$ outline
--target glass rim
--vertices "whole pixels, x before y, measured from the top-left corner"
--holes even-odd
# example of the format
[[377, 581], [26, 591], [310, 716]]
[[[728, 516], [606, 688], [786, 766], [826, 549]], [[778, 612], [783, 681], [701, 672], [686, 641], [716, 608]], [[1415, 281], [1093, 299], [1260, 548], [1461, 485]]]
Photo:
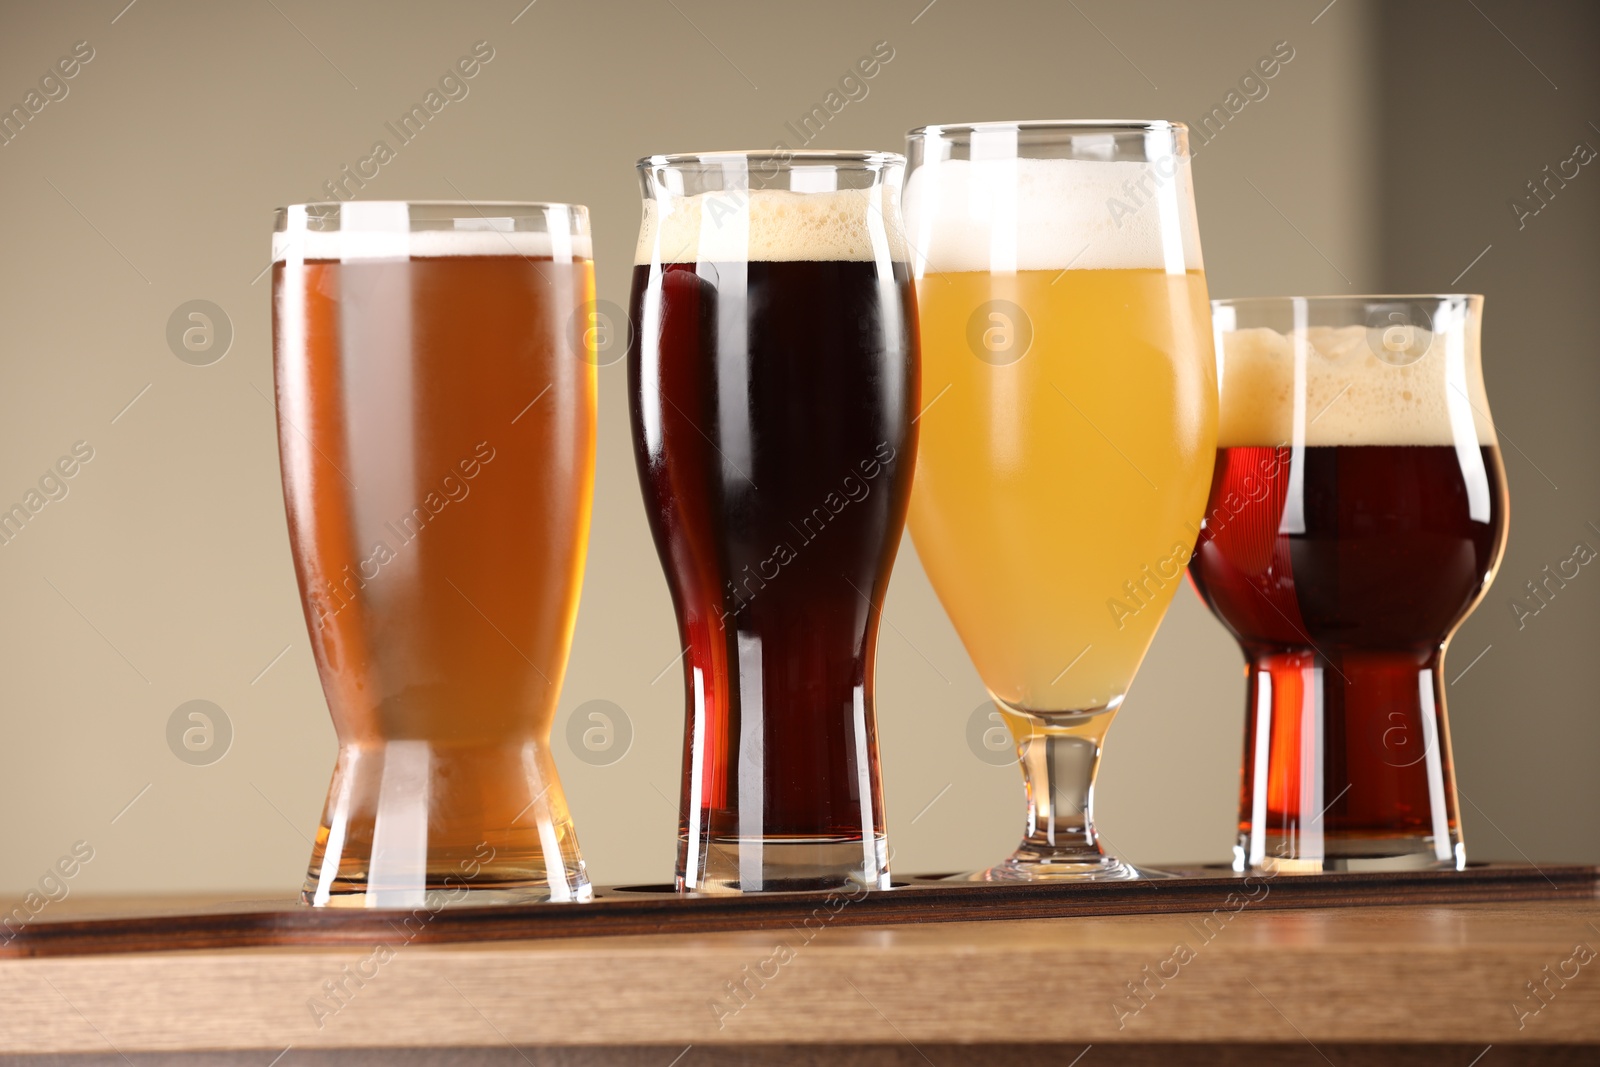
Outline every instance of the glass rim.
[[1053, 131], [1121, 133], [1165, 132], [1188, 131], [1188, 125], [1180, 121], [1158, 119], [1150, 120], [1118, 119], [1046, 119], [1042, 120], [993, 120], [974, 122], [929, 124], [913, 128], [907, 132], [907, 139], [936, 137], [964, 134], [988, 130], [1014, 130], [1018, 132]]
[[1476, 293], [1368, 293], [1347, 295], [1335, 294], [1237, 297], [1231, 298], [1212, 298], [1211, 303], [1212, 308], [1252, 305], [1286, 304], [1298, 301], [1321, 306], [1331, 306], [1337, 304], [1374, 303], [1435, 300], [1440, 301], [1483, 301], [1483, 295]]
[[274, 209], [277, 213], [286, 213], [295, 208], [314, 209], [320, 214], [355, 203], [366, 205], [398, 205], [455, 210], [461, 210], [464, 218], [480, 216], [488, 209], [511, 209], [511, 214], [520, 211], [530, 215], [542, 213], [552, 208], [587, 213], [586, 205], [574, 203], [546, 201], [523, 201], [505, 200], [483, 201], [428, 199], [413, 200], [389, 199], [390, 200], [330, 201], [294, 203], [281, 205]]
[[827, 165], [858, 169], [868, 169], [905, 162], [904, 154], [882, 150], [806, 150], [765, 149], [761, 150], [720, 150], [684, 153], [656, 154], [639, 158], [635, 169], [644, 170], [660, 167], [682, 167], [713, 166], [738, 160], [760, 163], [777, 163], [790, 166]]

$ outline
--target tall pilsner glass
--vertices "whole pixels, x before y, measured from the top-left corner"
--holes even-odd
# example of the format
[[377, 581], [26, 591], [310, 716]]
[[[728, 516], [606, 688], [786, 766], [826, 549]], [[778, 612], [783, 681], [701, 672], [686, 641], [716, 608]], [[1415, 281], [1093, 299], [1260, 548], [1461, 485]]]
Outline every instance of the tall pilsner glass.
[[577, 205], [353, 202], [280, 209], [274, 238], [273, 315], [280, 449], [291, 544], [313, 650], [339, 741], [339, 754], [303, 893], [311, 904], [389, 907], [587, 898], [590, 888], [547, 742], [572, 637], [589, 529], [595, 443], [596, 369], [584, 315], [595, 295], [586, 209]]
[[1235, 867], [1297, 871], [1459, 868], [1465, 864], [1446, 716], [1443, 659], [1452, 634], [1488, 589], [1506, 541], [1508, 507], [1504, 474], [1479, 362], [1482, 297], [1467, 295], [1253, 298], [1215, 302], [1214, 315], [1220, 367], [1221, 411], [1216, 469], [1203, 531], [1190, 571], [1203, 598], [1239, 641], [1246, 658], [1249, 691]]
[[1137, 870], [1103, 852], [1092, 818], [1093, 787], [1104, 738], [1178, 585], [1192, 549], [1211, 476], [1217, 412], [1209, 311], [1192, 199], [1187, 133], [1181, 124], [1157, 122], [1048, 122], [931, 126], [912, 131], [904, 216], [916, 274], [924, 370], [924, 410], [910, 524], [920, 559], [1017, 744], [1029, 802], [1025, 837], [1012, 857], [976, 876], [985, 880], [1128, 879]]
[[888, 886], [888, 856], [874, 714], [874, 657], [882, 603], [904, 524], [914, 452], [918, 367], [912, 291], [897, 212], [903, 157], [881, 153], [729, 153], [649, 157], [638, 164], [645, 200], [632, 289], [629, 382], [636, 458], [648, 516], [674, 601], [682, 641], [686, 715], [677, 872], [679, 889], [731, 892]]

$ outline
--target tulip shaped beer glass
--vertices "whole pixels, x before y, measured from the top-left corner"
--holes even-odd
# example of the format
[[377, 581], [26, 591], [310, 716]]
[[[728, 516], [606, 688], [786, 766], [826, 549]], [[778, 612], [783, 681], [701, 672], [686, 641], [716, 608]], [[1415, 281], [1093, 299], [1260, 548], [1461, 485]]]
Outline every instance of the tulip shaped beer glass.
[[313, 650], [339, 740], [338, 759], [303, 894], [309, 904], [389, 907], [588, 898], [588, 882], [548, 744], [573, 630], [589, 529], [595, 444], [596, 370], [585, 314], [594, 304], [587, 212], [577, 205], [349, 202], [282, 208], [274, 235], [273, 318], [280, 451], [291, 544]]
[[919, 557], [1018, 747], [1028, 800], [1026, 835], [1013, 856], [975, 877], [989, 880], [1126, 879], [1139, 872], [1102, 852], [1092, 818], [1093, 787], [1104, 737], [1183, 575], [1209, 484], [1215, 444], [1216, 395], [1207, 299], [1193, 205], [1186, 129], [1175, 123], [996, 122], [912, 130], [904, 209], [914, 264], [924, 365], [923, 410], [910, 524]]
[[1486, 591], [1503, 552], [1508, 518], [1504, 476], [1480, 366], [1481, 297], [1463, 295], [1232, 299], [1213, 306], [1222, 400], [1216, 465], [1204, 528], [1189, 570], [1202, 597], [1243, 646], [1249, 687], [1235, 868], [1296, 871], [1461, 867], [1464, 863], [1446, 716], [1443, 659], [1452, 634]]
[[634, 269], [629, 384], [636, 459], [648, 515], [676, 610], [683, 647], [686, 718], [677, 883], [681, 890], [740, 892], [888, 885], [888, 861], [874, 715], [874, 657], [881, 607], [904, 522], [914, 453], [918, 366], [914, 304], [897, 211], [903, 158], [885, 153], [803, 153], [654, 156], [640, 161], [644, 213]]

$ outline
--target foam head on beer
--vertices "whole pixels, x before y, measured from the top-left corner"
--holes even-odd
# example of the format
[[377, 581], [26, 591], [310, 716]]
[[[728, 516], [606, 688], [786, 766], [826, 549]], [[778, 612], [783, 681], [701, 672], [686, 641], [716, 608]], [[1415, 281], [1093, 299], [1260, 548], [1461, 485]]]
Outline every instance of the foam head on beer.
[[1188, 158], [1171, 155], [1155, 161], [1013, 158], [942, 161], [916, 168], [907, 181], [903, 209], [917, 277], [927, 273], [1150, 269], [1179, 273], [1202, 270], [1199, 239], [1192, 204]]
[[[1221, 332], [1219, 447], [1272, 446], [1296, 443], [1308, 446], [1496, 444], [1474, 338], [1412, 327], [1394, 351], [1385, 348], [1381, 329], [1356, 325], [1336, 328], [1315, 326], [1287, 334], [1265, 327]], [[1303, 391], [1304, 407], [1297, 417], [1297, 391]], [[1304, 425], [1296, 439], [1297, 420]]]
[[[315, 212], [321, 205], [294, 205], [288, 209], [286, 230], [273, 233], [273, 261], [304, 260], [333, 260], [346, 262], [416, 258], [509, 256], [565, 262], [592, 259], [592, 243], [587, 231], [587, 223], [576, 223], [567, 205], [526, 205], [528, 216], [494, 214], [502, 205], [488, 205], [485, 215], [441, 220], [433, 224], [444, 228], [414, 229], [409, 204], [403, 202], [357, 201], [338, 204], [338, 228], [319, 228], [326, 224]], [[545, 229], [525, 229], [530, 218], [540, 220]]]
[[634, 264], [701, 262], [904, 261], [905, 255], [894, 186], [886, 184], [869, 189], [821, 189], [811, 192], [783, 189], [730, 190], [645, 200]]

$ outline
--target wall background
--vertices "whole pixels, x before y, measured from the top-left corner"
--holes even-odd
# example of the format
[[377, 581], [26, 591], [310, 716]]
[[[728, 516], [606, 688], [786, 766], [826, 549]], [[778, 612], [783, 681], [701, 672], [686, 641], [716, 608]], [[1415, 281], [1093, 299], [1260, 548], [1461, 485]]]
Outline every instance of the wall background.
[[[1450, 692], [1457, 770], [1470, 855], [1508, 859], [1600, 859], [1600, 783], [1592, 764], [1600, 748], [1600, 718], [1593, 713], [1600, 666], [1593, 652], [1600, 632], [1600, 582], [1590, 587], [1587, 567], [1535, 616], [1519, 619], [1512, 598], [1539, 609], [1526, 584], [1572, 556], [1578, 541], [1600, 550], [1600, 425], [1594, 414], [1600, 390], [1595, 338], [1600, 335], [1600, 245], [1600, 171], [1584, 165], [1574, 181], [1547, 186], [1543, 207], [1526, 185], [1571, 158], [1578, 143], [1600, 150], [1600, 67], [1592, 60], [1600, 34], [1600, 7], [1583, 3], [1484, 4], [1466, 20], [1455, 3], [1386, 4], [1377, 46], [1387, 83], [1377, 117], [1382, 133], [1379, 278], [1384, 287], [1444, 286], [1476, 259], [1459, 286], [1485, 294], [1484, 368], [1512, 496], [1510, 541], [1494, 588], [1457, 635], [1446, 671], [1453, 680], [1480, 652], [1484, 656]], [[1508, 202], [1514, 197], [1532, 205], [1521, 218]]]
[[[363, 198], [570, 199], [592, 207], [601, 297], [624, 304], [638, 211], [633, 159], [651, 152], [769, 145], [880, 40], [896, 55], [818, 143], [898, 149], [909, 126], [980, 118], [1094, 116], [1199, 119], [1279, 40], [1296, 55], [1195, 161], [1202, 237], [1213, 295], [1467, 289], [1487, 293], [1486, 366], [1516, 502], [1510, 549], [1498, 586], [1459, 636], [1451, 674], [1492, 645], [1450, 694], [1468, 840], [1473, 857], [1600, 861], [1600, 789], [1588, 765], [1600, 742], [1593, 701], [1600, 580], [1585, 573], [1519, 633], [1508, 598], [1580, 538], [1600, 548], [1595, 365], [1600, 177], [1586, 169], [1520, 231], [1505, 201], [1581, 139], [1600, 146], [1596, 14], [1578, 3], [1368, 3], [1356, 0], [1014, 4], [903, 0], [758, 8], [719, 0], [476, 2], [410, 8], [288, 0], [239, 6], [114, 1], [9, 10], [0, 21], [0, 102], [18, 102], [53, 62], [87, 39], [95, 56], [0, 154], [7, 253], [0, 270], [0, 503], [11, 504], [80, 439], [95, 457], [0, 555], [0, 892], [19, 895], [80, 838], [97, 850], [74, 889], [292, 891], [302, 879], [335, 747], [298, 606], [283, 516], [273, 421], [267, 266], [271, 208], [313, 198], [481, 39], [496, 51], [471, 86], [369, 183]], [[554, 743], [591, 872], [600, 883], [663, 879], [671, 870], [682, 708], [677, 668], [653, 682], [680, 648], [632, 470], [622, 364], [603, 368], [597, 504], [584, 597]], [[1181, 592], [1114, 730], [1100, 792], [1102, 827], [1115, 850], [1138, 862], [1225, 858], [1231, 843], [1244, 697], [1240, 657], [1188, 590]], [[1015, 769], [984, 765], [966, 748], [965, 723], [984, 695], [907, 542], [892, 586], [880, 651], [879, 713], [893, 840], [901, 870], [951, 870], [993, 861], [1015, 845], [1023, 802]], [[620, 705], [635, 731], [628, 755], [606, 767], [578, 761], [563, 740], [571, 709], [594, 698]], [[193, 298], [221, 305], [235, 330], [229, 354], [205, 368], [180, 362], [165, 340], [169, 315]], [[168, 716], [189, 699], [213, 700], [233, 724], [231, 749], [211, 766], [188, 766], [167, 748]]]

